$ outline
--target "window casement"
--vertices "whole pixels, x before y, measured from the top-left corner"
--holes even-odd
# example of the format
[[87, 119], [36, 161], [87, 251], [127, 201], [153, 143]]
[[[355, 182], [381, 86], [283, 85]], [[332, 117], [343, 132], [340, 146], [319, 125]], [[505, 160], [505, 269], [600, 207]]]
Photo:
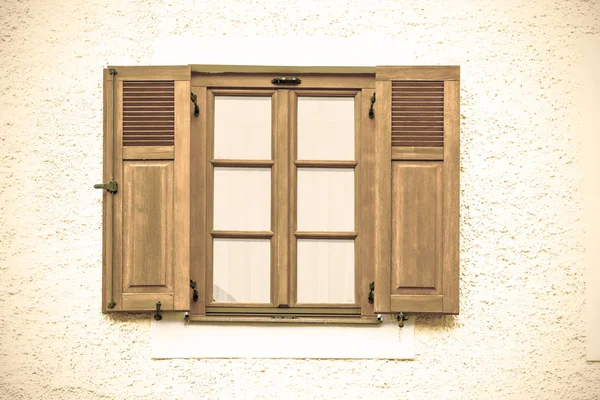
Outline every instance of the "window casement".
[[459, 129], [459, 67], [275, 67], [194, 65], [179, 67], [108, 67], [104, 72], [104, 171], [103, 246], [103, 311], [188, 311], [192, 321], [376, 323], [378, 313], [458, 313]]

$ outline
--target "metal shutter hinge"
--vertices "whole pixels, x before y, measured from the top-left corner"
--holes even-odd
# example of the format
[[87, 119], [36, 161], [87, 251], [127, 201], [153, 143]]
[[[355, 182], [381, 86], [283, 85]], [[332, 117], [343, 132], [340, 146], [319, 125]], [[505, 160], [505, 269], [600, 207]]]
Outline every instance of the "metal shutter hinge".
[[373, 304], [374, 302], [374, 289], [375, 287], [374, 282], [371, 282], [369, 285], [369, 289], [370, 291], [368, 296], [368, 300], [369, 304]]
[[191, 93], [191, 100], [194, 105], [194, 116], [197, 117], [199, 116], [200, 112], [197, 102], [197, 95], [192, 92]]
[[198, 302], [199, 298], [199, 294], [197, 290], [196, 291], [196, 286], [197, 286], [195, 281], [191, 280], [190, 281], [190, 288], [193, 289], [193, 300], [194, 302]]
[[109, 183], [101, 184], [95, 184], [94, 187], [96, 189], [105, 189], [109, 192], [115, 194], [113, 193], [117, 193], [118, 187], [118, 185], [116, 181], [110, 181]]
[[372, 119], [374, 119], [374, 104], [376, 101], [376, 93], [374, 93], [370, 100], [369, 118]]

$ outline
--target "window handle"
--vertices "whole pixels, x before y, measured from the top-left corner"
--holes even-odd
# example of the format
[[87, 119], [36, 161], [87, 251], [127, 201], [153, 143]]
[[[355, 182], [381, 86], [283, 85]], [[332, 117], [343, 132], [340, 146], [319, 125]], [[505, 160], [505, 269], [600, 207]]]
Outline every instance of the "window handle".
[[272, 84], [289, 84], [296, 85], [301, 83], [300, 79], [296, 77], [278, 77], [280, 78], [275, 78], [271, 80]]

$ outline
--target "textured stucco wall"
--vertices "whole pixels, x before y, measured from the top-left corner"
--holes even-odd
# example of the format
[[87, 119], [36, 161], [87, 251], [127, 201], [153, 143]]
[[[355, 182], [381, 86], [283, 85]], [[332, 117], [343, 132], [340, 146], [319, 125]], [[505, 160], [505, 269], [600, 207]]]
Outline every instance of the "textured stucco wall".
[[[600, 363], [585, 362], [583, 200], [580, 155], [583, 145], [578, 133], [577, 67], [584, 55], [584, 42], [600, 40], [600, 3], [596, 1], [390, 1], [187, 1], [1, 1], [0, 9], [0, 399], [195, 398], [251, 398], [588, 399], [600, 398]], [[138, 316], [105, 316], [100, 313], [101, 261], [101, 195], [90, 186], [100, 181], [102, 133], [101, 69], [108, 64], [147, 64], [156, 58], [154, 40], [162, 35], [225, 38], [245, 36], [312, 36], [356, 38], [387, 38], [398, 44], [395, 62], [407, 64], [458, 64], [462, 66], [461, 213], [461, 316], [419, 318], [416, 329], [416, 358], [415, 362], [306, 360], [150, 360], [149, 319]], [[189, 62], [205, 63], [200, 51]], [[362, 65], [377, 62], [367, 54]]]

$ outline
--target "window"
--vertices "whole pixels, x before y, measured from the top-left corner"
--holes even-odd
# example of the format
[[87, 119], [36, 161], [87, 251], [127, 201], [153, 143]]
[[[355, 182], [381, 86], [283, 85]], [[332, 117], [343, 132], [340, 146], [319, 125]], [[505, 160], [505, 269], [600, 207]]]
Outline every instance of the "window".
[[191, 321], [231, 321], [375, 323], [377, 313], [406, 312], [458, 313], [458, 67], [384, 67], [370, 68], [190, 66], [186, 67], [116, 67], [105, 71], [104, 113], [105, 129], [104, 181], [115, 181], [117, 190], [104, 191], [104, 312], [157, 310], [189, 310]]

